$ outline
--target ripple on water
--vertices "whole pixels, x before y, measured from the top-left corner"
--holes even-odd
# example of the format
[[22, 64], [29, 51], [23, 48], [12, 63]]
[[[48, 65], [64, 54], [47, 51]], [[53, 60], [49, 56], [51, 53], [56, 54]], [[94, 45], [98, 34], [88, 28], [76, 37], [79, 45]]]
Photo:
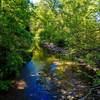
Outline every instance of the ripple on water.
[[44, 86], [42, 85], [44, 84], [40, 84], [40, 83], [36, 81], [40, 80], [40, 77], [38, 73], [37, 66], [35, 65], [36, 64], [31, 61], [27, 63], [25, 68], [24, 69], [22, 73], [22, 75], [27, 85], [27, 87], [25, 89], [25, 93], [24, 94], [27, 100], [56, 100], [57, 96], [55, 93], [49, 92], [48, 92]]

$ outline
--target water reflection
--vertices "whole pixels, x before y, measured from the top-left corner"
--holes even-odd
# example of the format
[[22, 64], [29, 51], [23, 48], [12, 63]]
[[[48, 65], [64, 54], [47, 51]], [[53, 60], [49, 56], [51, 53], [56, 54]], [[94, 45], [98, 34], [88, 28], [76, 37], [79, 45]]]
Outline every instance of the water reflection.
[[25, 92], [26, 100], [57, 100], [57, 97], [56, 99], [57, 95], [55, 93], [48, 91], [44, 85], [44, 83], [42, 83], [40, 78], [39, 71], [38, 67], [37, 66], [34, 62], [31, 61], [27, 63], [25, 68], [23, 69], [22, 74], [23, 79], [26, 81], [27, 87], [25, 88]]

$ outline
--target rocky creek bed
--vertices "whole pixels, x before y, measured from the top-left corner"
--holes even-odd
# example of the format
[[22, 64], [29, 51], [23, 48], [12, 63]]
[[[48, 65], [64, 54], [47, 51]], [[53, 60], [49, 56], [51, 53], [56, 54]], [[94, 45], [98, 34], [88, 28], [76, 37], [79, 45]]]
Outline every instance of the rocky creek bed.
[[23, 68], [22, 75], [19, 80], [15, 81], [16, 86], [9, 91], [9, 93], [4, 94], [1, 96], [0, 94], [0, 100], [48, 100], [81, 100], [87, 93], [89, 89], [89, 84], [81, 78], [79, 74], [73, 70], [74, 69], [70, 66], [72, 62], [68, 62], [64, 65], [63, 65], [59, 62], [55, 61], [53, 64], [49, 65], [52, 66], [49, 72], [47, 73], [46, 74], [42, 68], [42, 70], [38, 69], [37, 68], [35, 64], [34, 66], [34, 62], [31, 61], [30, 63], [29, 61], [24, 69]]

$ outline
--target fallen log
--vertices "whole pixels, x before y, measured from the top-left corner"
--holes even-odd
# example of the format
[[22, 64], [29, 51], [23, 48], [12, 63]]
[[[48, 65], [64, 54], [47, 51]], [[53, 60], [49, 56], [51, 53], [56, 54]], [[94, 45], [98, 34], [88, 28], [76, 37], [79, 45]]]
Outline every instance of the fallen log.
[[53, 53], [66, 53], [68, 51], [64, 48], [58, 47], [58, 46], [52, 43], [45, 43], [41, 45], [43, 46], [41, 47], [45, 48]]

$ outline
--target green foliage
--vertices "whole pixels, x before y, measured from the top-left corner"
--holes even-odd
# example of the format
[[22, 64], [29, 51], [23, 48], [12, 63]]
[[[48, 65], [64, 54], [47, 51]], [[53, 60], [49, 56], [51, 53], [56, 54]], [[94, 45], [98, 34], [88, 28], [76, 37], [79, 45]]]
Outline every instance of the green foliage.
[[99, 42], [100, 37], [99, 32], [99, 27], [100, 23], [96, 21], [96, 19], [94, 16], [96, 12], [98, 12], [99, 9], [98, 0], [94, 1], [78, 0], [71, 1], [69, 0], [63, 1], [65, 0], [54, 0], [56, 1], [55, 3], [51, 0], [50, 1], [46, 0], [42, 1], [42, 0], [41, 1], [36, 7], [37, 8], [33, 8], [35, 13], [32, 24], [32, 31], [35, 35], [37, 37], [33, 37], [36, 38], [34, 39], [39, 38], [35, 41], [39, 40], [40, 42], [44, 40], [50, 42], [58, 43], [57, 42], [57, 41], [62, 40], [67, 41], [66, 45], [65, 43], [65, 47], [74, 48], [72, 49], [80, 50], [88, 48], [92, 48], [96, 47], [100, 45], [100, 40]]
[[8, 91], [10, 86], [11, 86], [11, 82], [9, 80], [3, 81], [0, 80], [0, 92], [4, 91], [4, 92]]
[[99, 69], [96, 73], [99, 78], [100, 76], [100, 71]]
[[89, 65], [95, 66], [95, 62], [93, 62], [93, 59], [94, 55], [90, 53], [88, 53], [85, 58], [86, 63], [91, 64]]
[[[100, 62], [100, 56], [99, 58], [100, 52], [100, 29], [100, 20], [96, 20], [98, 19], [96, 18], [100, 19], [99, 13], [97, 12], [100, 12], [99, 1], [99, 0], [57, 0], [41, 0], [39, 4], [38, 3], [35, 7], [31, 7], [33, 15], [34, 16], [31, 16], [32, 23], [31, 26], [31, 31], [34, 35], [33, 40], [34, 38], [34, 45], [37, 49], [39, 45], [39, 44], [44, 41], [53, 43], [68, 49], [65, 57], [62, 53], [62, 55], [56, 55], [60, 58], [74, 60], [78, 60], [79, 58], [84, 59], [85, 62], [90, 65], [94, 67], [98, 67]], [[58, 42], [61, 40], [65, 42], [62, 45]]]
[[[98, 51], [92, 50], [89, 51], [88, 49], [99, 48], [100, 44], [100, 30], [99, 32], [100, 26], [100, 22], [97, 18], [99, 15], [100, 9], [99, 4], [99, 0], [47, 0], [41, 0], [39, 1], [41, 2], [36, 5], [28, 4], [28, 0], [3, 0], [1, 1], [1, 5], [0, 14], [1, 12], [0, 19], [0, 70], [0, 79], [4, 80], [5, 79], [9, 79], [15, 72], [15, 76], [18, 76], [22, 67], [24, 62], [30, 60], [30, 57], [27, 55], [31, 55], [26, 51], [30, 48], [40, 50], [40, 44], [44, 41], [45, 41], [56, 44], [61, 47], [69, 49], [68, 50], [68, 54], [65, 56], [61, 55], [61, 56], [57, 55], [62, 58], [67, 59], [76, 60], [76, 56], [75, 54], [78, 53], [78, 57], [77, 58], [83, 58], [86, 62], [93, 66], [98, 66], [100, 57]], [[35, 54], [38, 58], [40, 56], [39, 55], [36, 50]], [[24, 53], [17, 53], [22, 50], [23, 50]]]
[[13, 52], [9, 54], [7, 58], [7, 62], [8, 60], [7, 65], [8, 70], [6, 71], [10, 71], [9, 74], [13, 72], [15, 72], [15, 76], [19, 76], [20, 70], [22, 69], [23, 59], [22, 57], [14, 52]]
[[99, 69], [96, 73], [96, 78], [94, 78], [93, 85], [100, 85], [100, 71]]
[[100, 85], [100, 78], [94, 78], [93, 81], [93, 85]]
[[[1, 1], [1, 5], [0, 14], [1, 12], [0, 19], [0, 80], [5, 80], [3, 83], [4, 83], [4, 87], [2, 83], [1, 86], [2, 84], [2, 89], [6, 89], [8, 85], [6, 85], [6, 80], [16, 78], [17, 77], [19, 76], [20, 72], [24, 62], [26, 62], [26, 59], [18, 52], [21, 51], [23, 48], [23, 52], [25, 52], [31, 47], [32, 41], [32, 33], [30, 31], [29, 20], [30, 22], [30, 12], [29, 7], [28, 0], [3, 0]], [[26, 55], [25, 57], [27, 58]], [[28, 28], [29, 26], [29, 30]]]

